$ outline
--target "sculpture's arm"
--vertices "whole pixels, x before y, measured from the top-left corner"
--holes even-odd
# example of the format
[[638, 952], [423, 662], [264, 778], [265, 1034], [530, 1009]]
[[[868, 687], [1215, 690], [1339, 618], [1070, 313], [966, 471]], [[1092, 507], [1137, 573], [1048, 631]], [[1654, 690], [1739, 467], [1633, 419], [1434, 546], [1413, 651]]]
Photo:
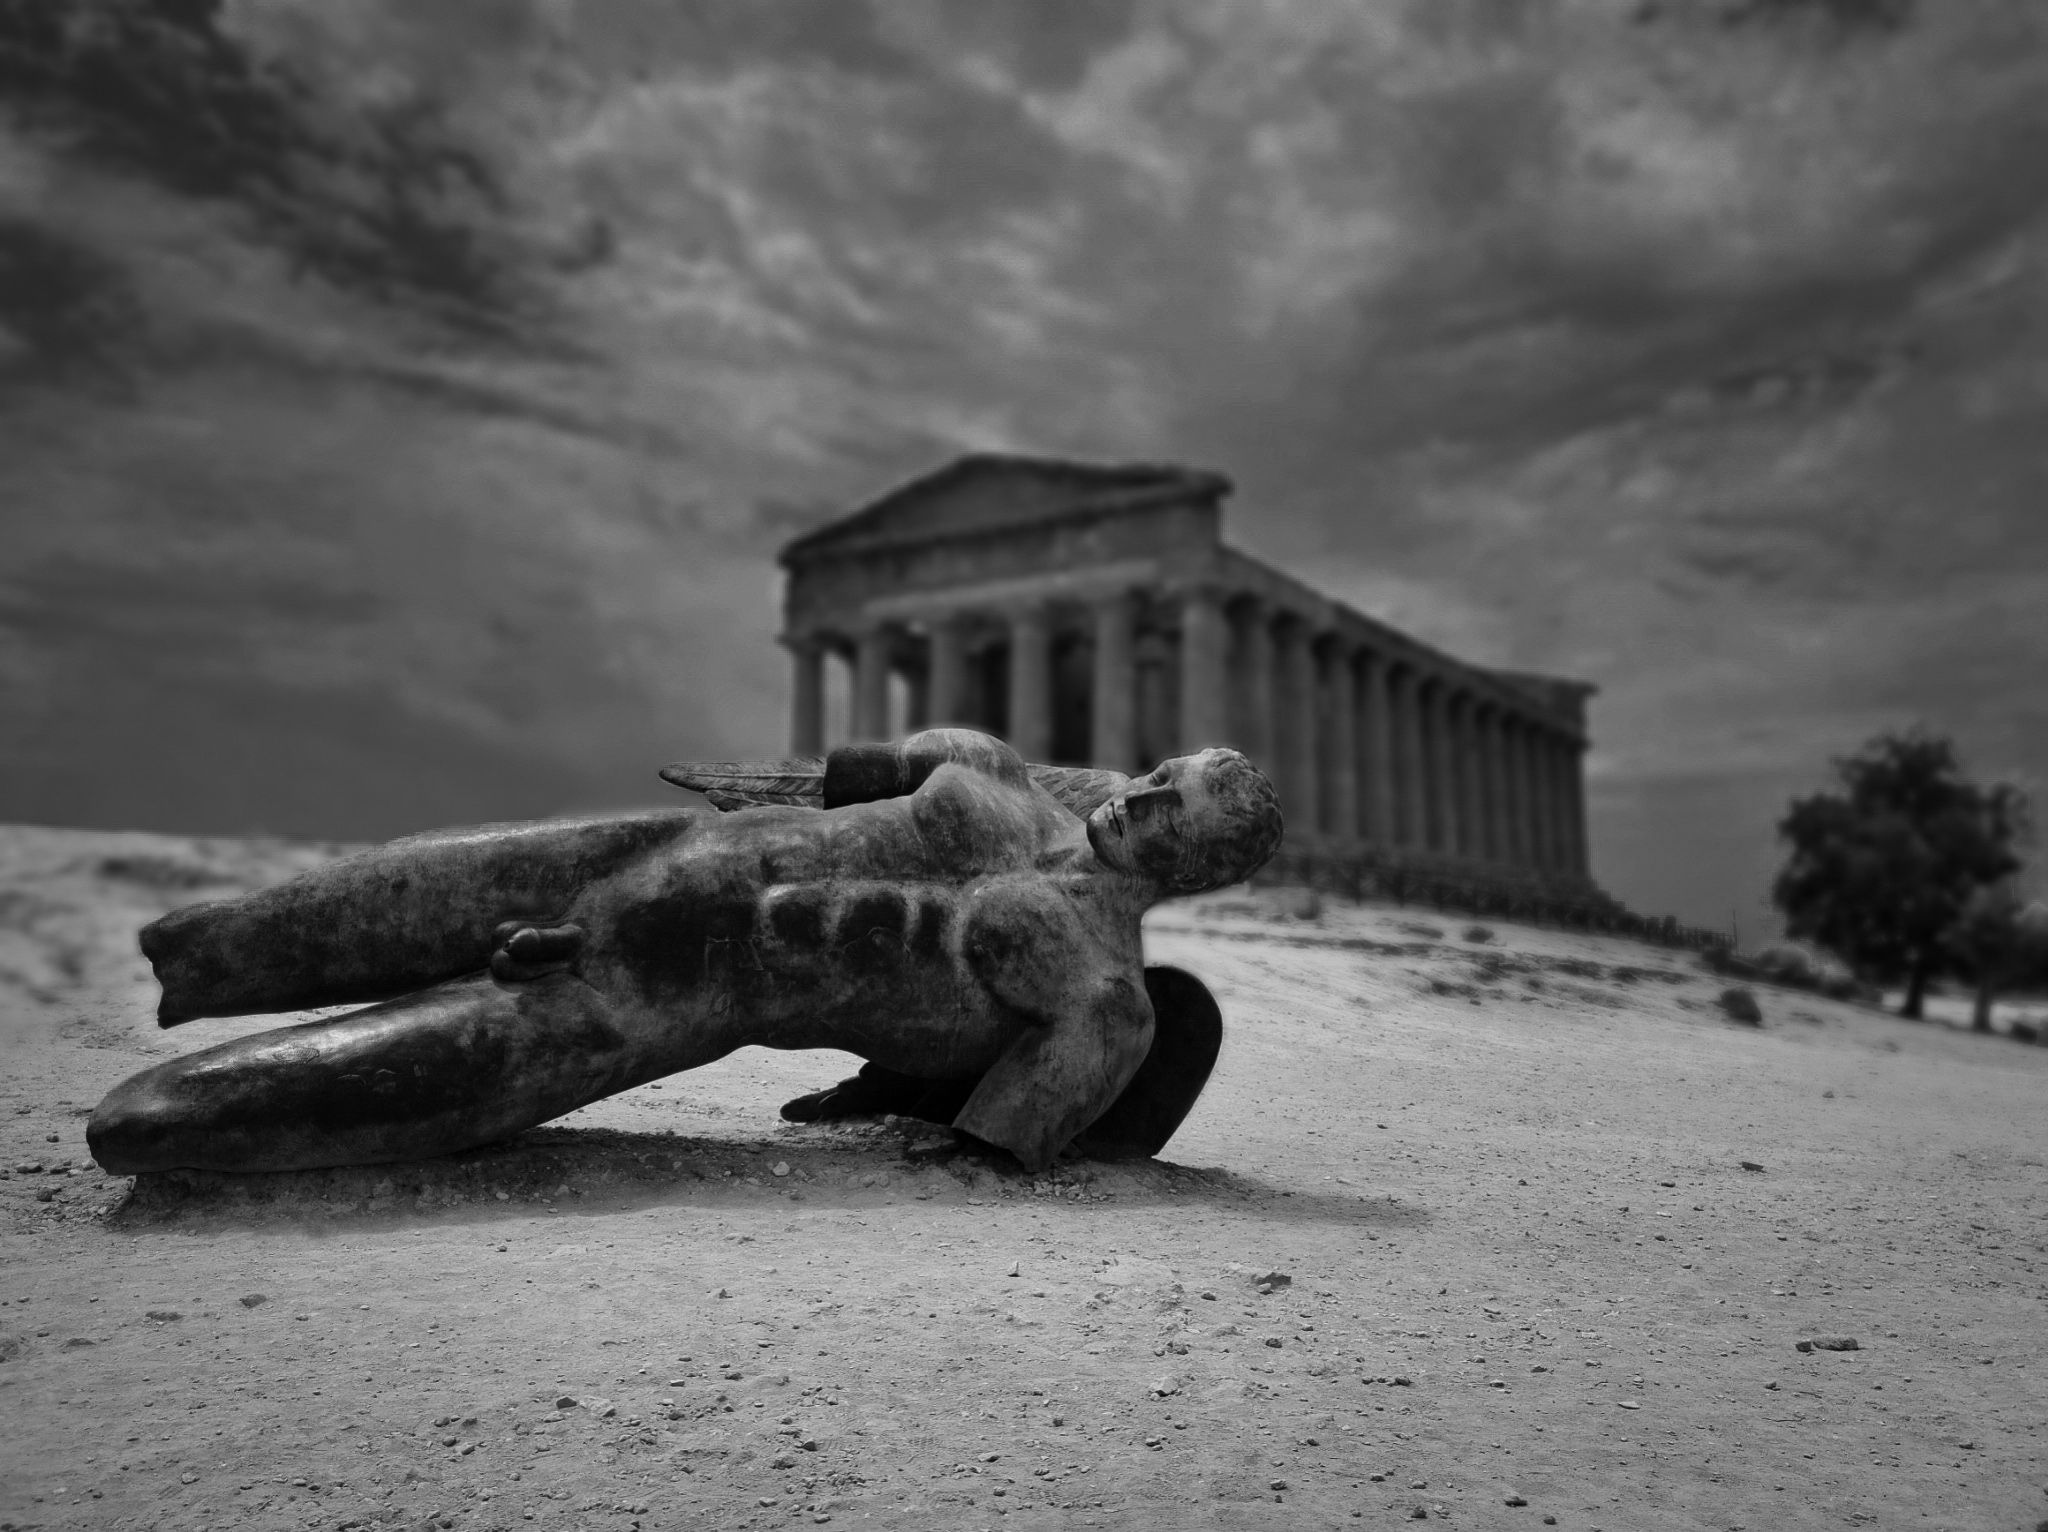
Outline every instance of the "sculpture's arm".
[[955, 764], [1027, 791], [1031, 783], [1029, 769], [1015, 750], [998, 738], [968, 729], [942, 728], [922, 731], [900, 741], [842, 746], [827, 755], [822, 783], [822, 803], [826, 809], [911, 795], [942, 765]]
[[1028, 1027], [983, 1076], [952, 1126], [1013, 1153], [1028, 1171], [1039, 1171], [1116, 1102], [1145, 1060], [1152, 1043], [1155, 1018], [1144, 991], [1121, 974], [1104, 978], [1080, 992], [1056, 1015]]
[[[725, 812], [763, 804], [819, 808], [910, 793], [940, 764], [950, 759], [971, 765], [987, 757], [985, 745], [1008, 746], [969, 729], [931, 730], [901, 742], [841, 747], [830, 759], [841, 760], [840, 777], [850, 795], [827, 803], [828, 760], [814, 757], [754, 762], [683, 762], [664, 766], [659, 774], [672, 784], [703, 793], [715, 808]], [[1082, 819], [1122, 789], [1129, 779], [1122, 773], [1104, 769], [1031, 764], [1025, 767], [1030, 779]], [[965, 737], [982, 745], [925, 744], [935, 736]]]

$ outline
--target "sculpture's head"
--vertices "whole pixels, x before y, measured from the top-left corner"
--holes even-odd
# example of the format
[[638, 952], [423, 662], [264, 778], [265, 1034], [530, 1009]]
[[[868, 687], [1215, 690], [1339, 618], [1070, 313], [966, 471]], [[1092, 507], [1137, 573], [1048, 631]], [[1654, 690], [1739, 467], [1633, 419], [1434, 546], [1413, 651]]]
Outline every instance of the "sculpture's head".
[[1241, 752], [1212, 747], [1197, 754], [1166, 760], [1147, 776], [1134, 779], [1087, 818], [1087, 836], [1100, 862], [1150, 879], [1164, 896], [1200, 893], [1246, 879], [1269, 859], [1281, 840], [1282, 820], [1277, 795], [1268, 779]]

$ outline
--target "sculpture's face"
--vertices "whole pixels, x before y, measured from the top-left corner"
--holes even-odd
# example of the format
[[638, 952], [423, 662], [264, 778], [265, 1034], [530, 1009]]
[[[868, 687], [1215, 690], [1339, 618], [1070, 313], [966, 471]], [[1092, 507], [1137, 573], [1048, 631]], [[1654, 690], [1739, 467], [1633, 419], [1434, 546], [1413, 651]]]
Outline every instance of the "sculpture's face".
[[1227, 832], [1224, 807], [1208, 778], [1208, 766], [1216, 750], [1164, 761], [1148, 775], [1131, 780], [1122, 792], [1097, 808], [1087, 820], [1087, 836], [1099, 860], [1120, 870], [1144, 875], [1166, 885], [1184, 872], [1191, 856], [1199, 858], [1202, 845]]

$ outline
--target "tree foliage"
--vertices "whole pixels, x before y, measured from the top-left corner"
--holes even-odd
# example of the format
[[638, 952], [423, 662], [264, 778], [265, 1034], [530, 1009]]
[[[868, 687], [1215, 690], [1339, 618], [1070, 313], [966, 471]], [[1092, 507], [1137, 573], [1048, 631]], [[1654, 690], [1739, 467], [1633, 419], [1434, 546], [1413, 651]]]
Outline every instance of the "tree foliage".
[[451, 130], [439, 105], [419, 93], [377, 106], [337, 102], [283, 62], [259, 57], [222, 25], [223, 0], [0, 0], [0, 100], [12, 125], [57, 149], [144, 177], [175, 192], [236, 204], [249, 215], [252, 232], [288, 252], [297, 266], [337, 286], [386, 301], [410, 302], [469, 329], [507, 330], [529, 304], [504, 227], [505, 192], [485, 157]]
[[1958, 963], [1950, 935], [1976, 895], [2010, 877], [2021, 865], [2013, 847], [2025, 829], [2025, 800], [2009, 786], [1980, 786], [1963, 775], [1950, 742], [1918, 732], [1880, 736], [1834, 765], [1842, 787], [1795, 800], [1777, 828], [1791, 853], [1771, 892], [1792, 937], [1828, 948], [1865, 978], [1906, 985], [1902, 1014], [1918, 1018], [1927, 982]]

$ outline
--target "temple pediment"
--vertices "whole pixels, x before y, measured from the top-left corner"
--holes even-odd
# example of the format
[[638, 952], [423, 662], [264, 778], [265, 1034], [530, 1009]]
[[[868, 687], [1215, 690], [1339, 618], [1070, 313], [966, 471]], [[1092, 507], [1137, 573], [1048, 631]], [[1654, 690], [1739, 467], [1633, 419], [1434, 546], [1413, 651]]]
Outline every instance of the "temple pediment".
[[1067, 519], [1116, 514], [1173, 503], [1212, 503], [1229, 493], [1232, 484], [1221, 474], [1171, 465], [1102, 465], [1047, 458], [982, 453], [967, 455], [893, 490], [856, 511], [788, 544], [781, 555], [785, 564], [942, 540], [960, 540]]

